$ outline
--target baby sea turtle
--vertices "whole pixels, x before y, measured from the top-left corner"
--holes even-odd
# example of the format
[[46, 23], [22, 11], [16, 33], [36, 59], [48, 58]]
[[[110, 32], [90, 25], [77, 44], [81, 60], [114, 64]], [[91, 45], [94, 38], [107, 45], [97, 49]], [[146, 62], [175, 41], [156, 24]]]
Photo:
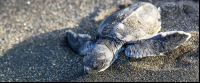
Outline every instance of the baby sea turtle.
[[66, 30], [66, 38], [69, 45], [74, 51], [81, 55], [85, 55], [83, 59], [84, 65], [84, 71], [88, 73], [95, 73], [103, 71], [109, 67], [117, 58], [120, 51], [124, 51], [126, 56], [131, 57], [139, 58], [151, 56], [155, 56], [162, 55], [162, 53], [175, 49], [190, 38], [191, 34], [181, 31], [174, 31], [162, 32], [158, 33], [159, 30], [160, 32], [161, 26], [161, 21], [160, 10], [150, 3], [144, 2], [140, 2], [129, 6], [128, 7], [116, 12], [109, 16], [104, 20], [103, 20], [98, 29], [98, 37], [97, 39], [93, 41], [91, 40], [91, 36], [87, 34], [77, 34], [70, 30]]

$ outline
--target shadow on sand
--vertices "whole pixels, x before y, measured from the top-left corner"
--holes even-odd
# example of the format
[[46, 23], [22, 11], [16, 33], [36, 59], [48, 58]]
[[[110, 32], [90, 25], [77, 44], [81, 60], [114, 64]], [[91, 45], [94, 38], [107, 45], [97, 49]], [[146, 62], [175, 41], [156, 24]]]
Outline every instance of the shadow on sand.
[[[1, 76], [9, 76], [10, 78], [11, 79], [6, 79], [0, 78], [0, 80], [11, 81], [17, 81], [17, 79], [22, 79], [25, 81], [70, 81], [84, 75], [82, 72], [83, 68], [82, 61], [83, 56], [80, 56], [73, 52], [69, 47], [65, 41], [65, 31], [71, 29], [71, 30], [76, 32], [77, 33], [84, 33], [85, 29], [86, 28], [80, 28], [83, 26], [88, 28], [89, 26], [90, 30], [87, 32], [96, 31], [98, 27], [98, 25], [96, 21], [90, 20], [88, 22], [88, 19], [94, 18], [97, 14], [98, 7], [94, 9], [97, 11], [95, 11], [88, 16], [82, 19], [78, 25], [80, 27], [63, 29], [41, 34], [37, 36], [26, 39], [18, 44], [14, 45], [13, 48], [9, 49], [0, 59], [0, 72]], [[92, 26], [91, 24], [92, 22], [93, 24]], [[93, 26], [95, 24], [97, 25]], [[41, 80], [36, 80], [39, 79]]]

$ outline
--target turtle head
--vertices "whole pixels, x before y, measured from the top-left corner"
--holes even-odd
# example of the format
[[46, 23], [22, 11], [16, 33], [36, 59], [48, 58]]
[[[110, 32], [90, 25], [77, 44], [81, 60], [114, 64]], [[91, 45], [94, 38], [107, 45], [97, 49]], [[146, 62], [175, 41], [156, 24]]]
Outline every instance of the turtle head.
[[109, 67], [111, 62], [113, 58], [113, 54], [107, 47], [107, 46], [100, 44], [96, 44], [89, 52], [88, 50], [86, 57], [85, 55], [83, 60], [84, 64], [84, 72], [89, 73], [89, 74], [92, 73], [97, 73], [103, 71]]

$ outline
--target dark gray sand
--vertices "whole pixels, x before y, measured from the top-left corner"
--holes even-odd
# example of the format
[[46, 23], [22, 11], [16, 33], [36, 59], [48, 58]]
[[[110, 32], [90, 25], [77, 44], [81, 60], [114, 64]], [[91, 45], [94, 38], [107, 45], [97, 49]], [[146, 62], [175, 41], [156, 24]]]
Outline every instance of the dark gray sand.
[[[148, 81], [146, 82], [155, 81], [164, 82], [168, 81], [173, 82], [199, 82], [199, 9], [199, 0], [135, 0], [85, 0], [67, 0], [69, 1], [61, 0], [0, 0], [0, 82], [31, 81], [35, 82], [40, 81], [50, 82], [57, 81], [121, 81], [129, 81], [138, 82]], [[131, 4], [138, 2], [139, 1], [143, 1], [150, 2], [157, 6], [161, 7], [162, 13], [162, 27], [161, 31], [183, 30], [192, 34], [192, 37], [182, 45], [176, 49], [167, 53], [163, 56], [150, 57], [139, 59], [125, 57], [123, 52], [121, 52], [119, 58], [106, 70], [97, 74], [83, 74], [83, 56], [80, 56], [73, 52], [65, 42], [65, 31], [70, 29], [77, 33], [85, 33], [90, 34], [94, 38], [96, 34], [98, 26], [104, 18], [114, 12]]]

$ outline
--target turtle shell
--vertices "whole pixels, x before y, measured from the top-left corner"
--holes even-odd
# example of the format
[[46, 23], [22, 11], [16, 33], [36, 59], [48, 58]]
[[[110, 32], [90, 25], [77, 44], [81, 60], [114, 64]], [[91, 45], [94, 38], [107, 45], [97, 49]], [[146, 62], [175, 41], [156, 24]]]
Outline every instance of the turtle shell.
[[132, 5], [128, 7], [116, 12], [109, 16], [104, 20], [103, 20], [98, 29], [98, 33], [100, 37], [111, 37], [120, 39], [124, 41], [135, 41], [139, 39], [148, 36], [146, 35], [151, 35], [155, 34], [160, 30], [161, 26], [161, 19], [160, 12], [153, 4], [145, 2], [141, 2]]

